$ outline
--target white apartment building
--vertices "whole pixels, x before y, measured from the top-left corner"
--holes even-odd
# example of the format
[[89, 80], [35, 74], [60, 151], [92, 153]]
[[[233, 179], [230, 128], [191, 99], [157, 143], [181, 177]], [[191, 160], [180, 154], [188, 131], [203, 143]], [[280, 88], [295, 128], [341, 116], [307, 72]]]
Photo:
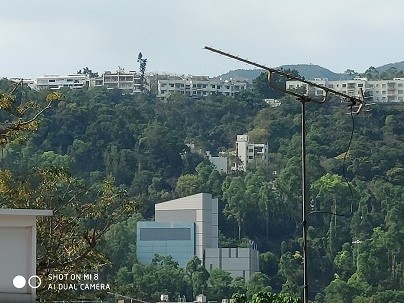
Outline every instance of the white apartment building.
[[133, 71], [126, 72], [122, 69], [117, 70], [119, 71], [113, 72], [109, 71], [105, 71], [102, 75], [94, 80], [94, 86], [103, 86], [109, 89], [120, 89], [128, 93], [141, 93], [141, 75]]
[[35, 79], [30, 81], [28, 85], [33, 89], [37, 90], [48, 89], [54, 90], [58, 90], [62, 88], [77, 89], [88, 87], [90, 82], [88, 76], [77, 74], [72, 75], [68, 75], [64, 76], [58, 75], [46, 75], [42, 77], [38, 77]]
[[[351, 80], [342, 80], [330, 81], [327, 79], [314, 78], [313, 82], [351, 96], [361, 96], [361, 89], [371, 97], [373, 102], [404, 102], [404, 78], [395, 78], [392, 80], [367, 80], [367, 78], [355, 78]], [[291, 80], [286, 82], [286, 90], [297, 89], [301, 87], [305, 87], [307, 93], [307, 84], [301, 82], [296, 80]], [[309, 94], [317, 96], [324, 96], [324, 91], [317, 88], [309, 87]]]
[[260, 143], [250, 143], [248, 135], [244, 134], [245, 135], [237, 135], [236, 148], [236, 155], [239, 160], [238, 164], [237, 161], [232, 168], [232, 170], [239, 170], [246, 171], [248, 165], [256, 162], [257, 161], [267, 161], [268, 151], [268, 144]]
[[157, 96], [163, 100], [164, 100], [172, 94], [176, 92], [194, 98], [202, 98], [214, 93], [218, 93], [233, 97], [237, 93], [244, 91], [248, 88], [248, 81], [227, 80], [223, 80], [215, 78], [211, 78], [202, 76], [189, 76], [187, 77], [170, 77], [167, 79], [159, 79], [157, 82]]

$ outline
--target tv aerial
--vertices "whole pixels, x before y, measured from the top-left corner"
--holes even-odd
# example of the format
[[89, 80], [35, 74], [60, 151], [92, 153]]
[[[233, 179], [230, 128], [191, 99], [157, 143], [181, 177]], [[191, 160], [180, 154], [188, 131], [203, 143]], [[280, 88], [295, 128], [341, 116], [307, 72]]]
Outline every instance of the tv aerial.
[[[366, 100], [371, 99], [361, 88], [359, 91], [359, 96], [354, 96], [346, 94], [320, 84], [312, 82], [278, 69], [271, 68], [266, 66], [231, 54], [205, 45], [204, 49], [245, 63], [262, 69], [267, 71], [268, 75], [268, 84], [274, 89], [296, 97], [301, 104], [301, 131], [302, 135], [301, 142], [302, 188], [302, 215], [303, 237], [303, 243], [302, 248], [303, 254], [303, 303], [309, 303], [308, 294], [308, 275], [307, 230], [307, 217], [312, 214], [317, 212], [309, 212], [310, 203], [308, 203], [307, 186], [306, 151], [306, 129], [305, 106], [306, 102], [325, 103], [333, 95], [337, 97], [351, 109], [349, 114], [358, 114], [365, 110]], [[308, 93], [304, 94], [296, 90], [291, 91], [285, 88], [281, 88], [275, 85], [273, 79], [273, 75], [281, 76], [289, 80], [294, 80], [306, 84], [307, 92], [309, 92], [309, 88], [322, 90], [324, 93], [321, 97], [317, 96], [312, 96]]]

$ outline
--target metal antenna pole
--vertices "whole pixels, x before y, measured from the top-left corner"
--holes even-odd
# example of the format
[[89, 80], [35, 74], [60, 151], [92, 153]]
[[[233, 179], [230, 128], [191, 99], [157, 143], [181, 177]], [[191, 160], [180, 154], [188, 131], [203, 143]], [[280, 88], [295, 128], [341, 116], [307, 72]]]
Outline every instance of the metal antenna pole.
[[[302, 151], [301, 155], [302, 171], [302, 214], [303, 218], [302, 222], [303, 228], [303, 284], [304, 288], [303, 293], [303, 303], [308, 303], [308, 261], [307, 228], [307, 217], [316, 212], [307, 213], [307, 182], [306, 177], [307, 173], [306, 166], [306, 132], [305, 107], [305, 103], [312, 101], [318, 103], [325, 103], [328, 98], [328, 95], [331, 94], [344, 99], [346, 104], [351, 107], [356, 106], [359, 108], [353, 113], [358, 114], [365, 108], [366, 103], [366, 99], [361, 88], [359, 97], [348, 95], [330, 88], [304, 79], [277, 69], [271, 68], [257, 63], [219, 50], [211, 47], [205, 46], [204, 48], [208, 50], [245, 63], [261, 68], [267, 71], [269, 84], [273, 89], [278, 90], [295, 97], [301, 104], [301, 113]], [[321, 100], [317, 100], [306, 95], [290, 90], [288, 90], [271, 85], [272, 79], [272, 74], [276, 74], [284, 77], [289, 80], [296, 80], [316, 88], [323, 90], [325, 94]]]
[[303, 233], [303, 285], [303, 303], [308, 303], [308, 261], [307, 238], [307, 209], [306, 205], [307, 199], [306, 160], [306, 119], [305, 115], [306, 103], [307, 102], [306, 98], [299, 98], [301, 105], [301, 154], [302, 176], [302, 215], [303, 219], [302, 223]]

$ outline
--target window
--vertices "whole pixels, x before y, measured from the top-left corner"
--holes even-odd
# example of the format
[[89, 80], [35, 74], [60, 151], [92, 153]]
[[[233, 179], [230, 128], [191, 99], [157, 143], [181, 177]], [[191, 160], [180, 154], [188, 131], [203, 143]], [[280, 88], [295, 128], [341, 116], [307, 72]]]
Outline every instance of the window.
[[347, 85], [346, 84], [342, 84], [342, 87], [346, 87]]
[[403, 90], [398, 90], [398, 94], [403, 94], [404, 92]]
[[191, 229], [189, 228], [141, 228], [140, 231], [140, 240], [143, 241], [159, 241], [178, 240], [182, 241], [191, 239]]
[[363, 86], [363, 84], [358, 84], [358, 87], [362, 88]]
[[55, 82], [55, 79], [49, 79], [48, 82]]

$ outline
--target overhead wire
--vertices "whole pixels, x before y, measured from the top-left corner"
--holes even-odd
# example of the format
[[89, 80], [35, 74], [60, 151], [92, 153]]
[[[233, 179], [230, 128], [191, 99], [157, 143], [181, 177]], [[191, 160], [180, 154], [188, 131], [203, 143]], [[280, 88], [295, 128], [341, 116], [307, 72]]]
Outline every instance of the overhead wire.
[[351, 198], [350, 212], [348, 213], [340, 213], [322, 210], [316, 210], [309, 212], [306, 216], [306, 218], [312, 214], [320, 213], [323, 214], [327, 214], [335, 216], [346, 217], [351, 217], [353, 214], [353, 212], [354, 196], [351, 184], [346, 175], [346, 164], [347, 158], [349, 154], [355, 131], [355, 121], [353, 113], [352, 105], [349, 106], [350, 110], [351, 123], [351, 130], [347, 148], [345, 153], [344, 154], [342, 166], [342, 176], [347, 185], [350, 192]]

